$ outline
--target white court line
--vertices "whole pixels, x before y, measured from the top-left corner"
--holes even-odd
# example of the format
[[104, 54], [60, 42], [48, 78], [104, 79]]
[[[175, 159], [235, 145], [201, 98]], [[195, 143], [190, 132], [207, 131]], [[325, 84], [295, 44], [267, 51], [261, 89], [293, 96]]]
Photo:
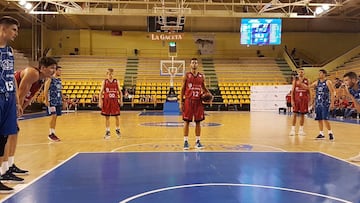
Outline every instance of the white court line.
[[21, 187], [17, 188], [16, 186], [16, 189], [14, 193], [13, 193], [1, 200], [1, 202], [3, 202], [10, 198], [21, 191], [29, 186], [33, 183], [37, 181], [46, 175], [53, 171], [57, 168], [64, 164], [68, 161], [80, 153], [75, 153], [75, 154], [71, 156], [67, 159], [57, 165], [49, 170], [48, 170], [44, 173], [33, 180], [31, 182], [24, 184], [24, 187]]
[[[167, 141], [159, 141], [161, 142], [156, 142], [142, 143], [127, 145], [116, 148], [110, 151], [113, 152], [117, 152], [119, 150], [130, 147], [142, 145], [158, 144], [161, 143], [169, 143], [169, 145], [172, 145], [172, 143], [170, 143]], [[286, 150], [279, 148], [267, 145], [258, 144], [244, 143], [236, 143], [236, 145], [247, 145], [258, 146], [270, 148], [283, 152], [287, 152]], [[234, 142], [217, 142], [215, 143], [222, 144], [233, 144], [234, 146]], [[227, 150], [224, 152], [229, 151], [233, 151], [237, 152], [239, 150]], [[250, 151], [253, 152], [266, 152], [264, 151]], [[206, 142], [209, 143], [214, 143], [215, 141], [214, 142], [210, 141]], [[212, 152], [214, 151], [210, 151], [208, 152]], [[206, 147], [206, 145], [204, 146]], [[206, 150], [206, 148], [204, 149]], [[204, 151], [203, 149], [202, 151]]]
[[136, 199], [139, 198], [149, 195], [161, 192], [170, 190], [174, 190], [184, 188], [198, 187], [217, 186], [226, 186], [247, 187], [262, 188], [280, 190], [298, 193], [320, 197], [346, 203], [352, 203], [352, 202], [338, 198], [326, 195], [300, 190], [286, 188], [270, 186], [251, 184], [244, 184], [224, 183], [202, 183], [204, 184], [200, 184], [182, 185], [164, 188], [162, 188], [150, 191], [138, 194], [121, 201], [118, 203], [126, 203]]

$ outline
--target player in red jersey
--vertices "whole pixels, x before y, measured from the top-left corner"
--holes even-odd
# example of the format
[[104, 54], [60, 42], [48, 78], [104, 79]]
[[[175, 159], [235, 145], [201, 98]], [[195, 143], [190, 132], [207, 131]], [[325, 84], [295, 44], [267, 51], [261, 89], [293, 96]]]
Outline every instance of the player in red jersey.
[[180, 108], [183, 113], [183, 120], [185, 121], [184, 130], [184, 148], [185, 150], [189, 149], [188, 139], [189, 127], [189, 123], [194, 120], [196, 124], [195, 130], [196, 138], [196, 142], [195, 147], [200, 150], [204, 146], [200, 143], [200, 139], [201, 129], [200, 122], [205, 119], [204, 114], [204, 108], [201, 99], [201, 95], [209, 92], [205, 85], [205, 78], [203, 74], [198, 71], [198, 61], [196, 58], [192, 58], [190, 64], [191, 71], [186, 73], [183, 78], [183, 82], [182, 87], [180, 101]]
[[[109, 140], [110, 136], [110, 116], [114, 116], [116, 120], [116, 133], [119, 138], [120, 136], [120, 125], [119, 121], [120, 109], [120, 105], [122, 106], [123, 105], [122, 96], [120, 85], [117, 80], [113, 78], [114, 70], [112, 69], [108, 69], [107, 74], [108, 78], [103, 81], [100, 93], [99, 94], [99, 106], [101, 109], [101, 115], [105, 116], [105, 118], [106, 132], [104, 138]], [[120, 104], [119, 106], [119, 102], [120, 100]]]
[[308, 86], [309, 86], [309, 81], [308, 79], [304, 77], [304, 69], [300, 68], [294, 78], [292, 82], [292, 88], [291, 103], [293, 107], [293, 117], [291, 130], [289, 134], [290, 136], [294, 136], [295, 134], [295, 130], [297, 115], [298, 113], [300, 116], [300, 125], [298, 133], [298, 135], [305, 135], [305, 133], [303, 129], [304, 123], [304, 117], [307, 112], [308, 114], [308, 109], [310, 98]]
[[285, 100], [286, 98], [286, 103], [288, 115], [291, 115], [292, 110], [291, 99], [292, 91], [291, 91], [286, 95]]
[[[46, 78], [49, 78], [54, 73], [57, 63], [53, 58], [45, 57], [40, 59], [38, 67], [28, 67], [20, 71], [15, 73], [15, 78], [18, 88], [19, 104], [24, 109], [30, 104], [35, 94], [41, 89]], [[13, 134], [8, 137], [8, 141], [6, 145], [6, 151], [3, 164], [7, 165], [3, 168], [8, 168], [7, 172], [1, 176], [2, 180], [7, 181], [20, 183], [24, 180], [14, 175], [27, 175], [29, 171], [20, 169], [14, 164], [14, 157], [17, 144], [17, 134]]]

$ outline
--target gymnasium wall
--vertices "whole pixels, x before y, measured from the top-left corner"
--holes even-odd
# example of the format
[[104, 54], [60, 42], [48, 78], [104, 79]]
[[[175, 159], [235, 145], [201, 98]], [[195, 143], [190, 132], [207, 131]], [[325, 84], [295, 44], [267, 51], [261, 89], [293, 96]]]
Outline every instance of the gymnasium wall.
[[[214, 38], [214, 58], [228, 58], [256, 56], [256, 50], [260, 50], [265, 56], [277, 57], [281, 57], [284, 46], [287, 45], [289, 50], [295, 47], [300, 52], [305, 54], [319, 63], [325, 62], [338, 56], [350, 49], [360, 44], [360, 33], [325, 33], [303, 32], [284, 32], [282, 38], [282, 45], [278, 46], [260, 46], [248, 47], [240, 44], [240, 37], [239, 33], [183, 33], [182, 40], [177, 40], [177, 48], [179, 57], [187, 58], [198, 54], [198, 47], [195, 43], [194, 36], [210, 36]], [[151, 40], [151, 33], [143, 32], [122, 32], [112, 33], [111, 31], [91, 30], [64, 30], [58, 31], [46, 30], [45, 35], [44, 44], [45, 48], [51, 48], [53, 55], [66, 55], [74, 52], [74, 48], [79, 48], [79, 53], [85, 55], [103, 55], [130, 56], [134, 56], [134, 49], [138, 49], [140, 56], [148, 57], [158, 56], [167, 57], [168, 47], [168, 41], [157, 41]], [[18, 49], [31, 49], [31, 30], [20, 30], [20, 34], [13, 46]]]

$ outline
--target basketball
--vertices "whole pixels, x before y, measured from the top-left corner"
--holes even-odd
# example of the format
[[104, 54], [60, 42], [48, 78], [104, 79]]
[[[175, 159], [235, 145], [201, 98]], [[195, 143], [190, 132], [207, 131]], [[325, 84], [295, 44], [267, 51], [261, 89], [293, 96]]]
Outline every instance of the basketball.
[[213, 99], [213, 95], [210, 93], [204, 93], [203, 95], [202, 93], [201, 100], [204, 102], [211, 102]]

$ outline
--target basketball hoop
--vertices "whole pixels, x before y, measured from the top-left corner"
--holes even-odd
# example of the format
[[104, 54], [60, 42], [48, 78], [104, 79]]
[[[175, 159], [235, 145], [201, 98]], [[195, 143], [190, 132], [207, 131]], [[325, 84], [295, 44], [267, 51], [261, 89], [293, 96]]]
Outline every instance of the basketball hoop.
[[174, 77], [177, 73], [177, 69], [179, 68], [175, 67], [168, 67], [168, 72], [169, 72], [171, 77]]

